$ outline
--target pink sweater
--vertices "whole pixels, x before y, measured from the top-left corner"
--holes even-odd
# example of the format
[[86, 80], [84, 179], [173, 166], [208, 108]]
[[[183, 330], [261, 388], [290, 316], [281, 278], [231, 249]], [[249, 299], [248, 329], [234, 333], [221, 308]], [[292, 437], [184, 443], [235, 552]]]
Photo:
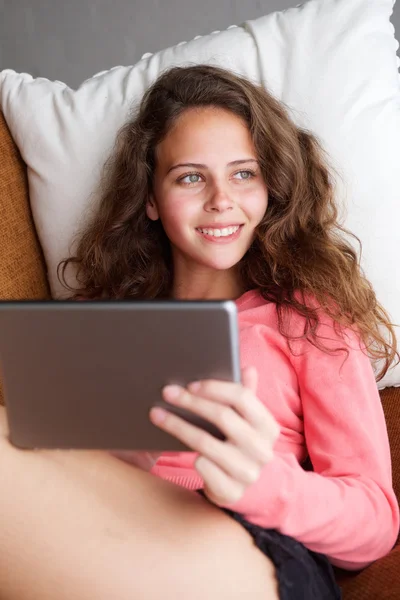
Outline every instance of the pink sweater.
[[[352, 331], [346, 329], [346, 342], [334, 332], [332, 321], [322, 314], [318, 335], [329, 337], [332, 349], [347, 344], [349, 357], [342, 351], [332, 355], [323, 352], [304, 339], [293, 345], [295, 355], [290, 352], [285, 338], [279, 333], [275, 305], [267, 302], [256, 291], [250, 291], [237, 300], [239, 319], [242, 367], [254, 365], [259, 373], [258, 396], [279, 423], [281, 430], [272, 461], [265, 466], [258, 481], [250, 486], [239, 501], [226, 507], [242, 513], [248, 521], [267, 528], [273, 528], [300, 541], [311, 550], [327, 555], [331, 562], [346, 569], [360, 569], [389, 552], [395, 543], [399, 527], [399, 508], [392, 486], [390, 450], [384, 416], [372, 368], [368, 357], [362, 352], [358, 338]], [[198, 454], [191, 452], [172, 453], [164, 452], [151, 470], [153, 474], [189, 489], [201, 488], [204, 484], [192, 465]], [[291, 320], [292, 330], [297, 334], [303, 333], [304, 319], [294, 314]], [[300, 466], [309, 453], [315, 471], [306, 471]]]

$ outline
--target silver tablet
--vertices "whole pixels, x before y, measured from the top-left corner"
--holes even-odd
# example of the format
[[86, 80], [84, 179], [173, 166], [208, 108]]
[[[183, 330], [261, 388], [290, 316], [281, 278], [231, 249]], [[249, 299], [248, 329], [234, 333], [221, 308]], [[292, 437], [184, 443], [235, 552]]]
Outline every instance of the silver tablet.
[[236, 304], [231, 301], [3, 301], [0, 305], [0, 365], [6, 403], [11, 443], [21, 448], [59, 448], [80, 449], [185, 451], [186, 446], [151, 423], [148, 412], [153, 405], [164, 406], [223, 440], [223, 435], [215, 426], [190, 412], [166, 404], [161, 397], [161, 387], [173, 383], [184, 385], [196, 380], [210, 378], [240, 382], [239, 343]]

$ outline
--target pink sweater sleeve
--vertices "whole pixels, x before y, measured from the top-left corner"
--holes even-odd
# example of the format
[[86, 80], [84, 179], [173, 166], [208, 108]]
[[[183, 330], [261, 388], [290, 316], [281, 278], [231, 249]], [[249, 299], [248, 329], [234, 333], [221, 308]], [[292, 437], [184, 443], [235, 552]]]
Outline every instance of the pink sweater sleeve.
[[[370, 360], [360, 349], [358, 337], [348, 330], [349, 357], [343, 352], [332, 355], [323, 352], [304, 340], [296, 348], [295, 356], [289, 355], [297, 376], [304, 417], [304, 430], [307, 447], [314, 471], [309, 473], [303, 469], [294, 456], [288, 453], [276, 453], [271, 462], [265, 466], [258, 481], [247, 489], [243, 497], [238, 502], [225, 506], [243, 514], [247, 520], [267, 528], [275, 528], [285, 534], [295, 538], [313, 551], [325, 554], [333, 564], [349, 570], [360, 569], [388, 553], [395, 543], [399, 527], [399, 507], [392, 487], [391, 460], [385, 420]], [[343, 339], [336, 337], [336, 341], [343, 347]]]

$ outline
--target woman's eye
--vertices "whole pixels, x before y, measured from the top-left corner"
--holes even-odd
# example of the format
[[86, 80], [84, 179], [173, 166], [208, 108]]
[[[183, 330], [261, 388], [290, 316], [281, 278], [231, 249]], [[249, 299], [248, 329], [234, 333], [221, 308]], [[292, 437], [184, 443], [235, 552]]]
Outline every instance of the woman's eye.
[[198, 183], [200, 180], [200, 175], [198, 174], [193, 173], [188, 175], [187, 175], [182, 178], [179, 180], [180, 182], [189, 184]]
[[251, 171], [247, 170], [242, 171], [236, 172], [234, 177], [239, 176], [237, 175], [241, 176], [238, 178], [244, 180], [251, 179], [253, 176], [254, 178], [255, 173]]

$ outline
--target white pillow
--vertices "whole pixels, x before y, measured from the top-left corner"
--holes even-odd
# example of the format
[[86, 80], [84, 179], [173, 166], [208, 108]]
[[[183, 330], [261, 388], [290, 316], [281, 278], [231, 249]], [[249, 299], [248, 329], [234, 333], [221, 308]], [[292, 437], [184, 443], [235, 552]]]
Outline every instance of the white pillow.
[[[321, 139], [342, 174], [344, 185], [339, 186], [339, 195], [347, 210], [346, 226], [359, 236], [363, 244], [362, 264], [381, 301], [395, 323], [400, 323], [400, 281], [398, 264], [400, 251], [400, 93], [394, 29], [389, 19], [394, 5], [393, 0], [311, 0], [302, 6], [268, 15], [240, 26], [182, 43], [153, 55], [147, 55], [133, 67], [117, 67], [95, 75], [74, 91], [62, 83], [5, 70], [0, 73], [0, 105], [12, 134], [27, 165], [33, 216], [47, 264], [49, 281], [54, 297], [62, 297], [62, 289], [56, 279], [56, 265], [69, 254], [71, 239], [94, 194], [102, 165], [112, 148], [117, 130], [125, 122], [133, 102], [137, 103], [144, 92], [163, 70], [174, 65], [205, 63], [221, 65], [267, 86], [269, 90], [291, 107], [297, 124], [310, 128]], [[378, 386], [400, 385], [400, 367], [390, 371]]]

